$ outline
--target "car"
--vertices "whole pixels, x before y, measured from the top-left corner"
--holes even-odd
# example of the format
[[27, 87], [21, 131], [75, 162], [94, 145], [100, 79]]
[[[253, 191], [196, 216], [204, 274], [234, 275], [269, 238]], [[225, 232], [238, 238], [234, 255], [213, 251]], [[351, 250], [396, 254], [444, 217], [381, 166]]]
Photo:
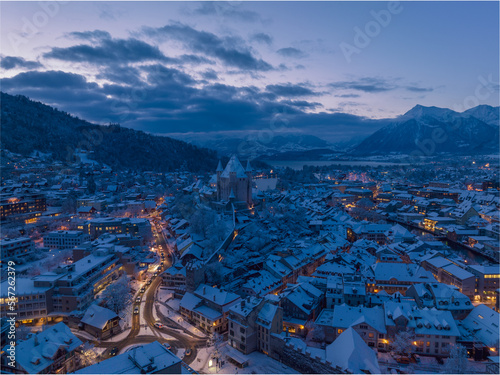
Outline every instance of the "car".
[[152, 281], [152, 279], [150, 279], [147, 281], [147, 285], [150, 285]]
[[411, 360], [409, 357], [402, 357], [404, 356], [396, 358], [397, 363], [404, 364], [410, 364]]
[[145, 287], [143, 287], [140, 289], [140, 293], [144, 293], [145, 291]]
[[163, 324], [159, 322], [155, 322], [154, 325], [155, 327], [159, 328], [163, 328]]
[[141, 301], [141, 296], [138, 296], [136, 299], [136, 303], [140, 303]]
[[119, 351], [118, 347], [113, 347], [110, 352], [110, 356], [115, 356], [118, 352]]
[[153, 276], [156, 277], [158, 274], [156, 271]]
[[172, 349], [171, 345], [167, 342], [165, 343], [163, 343], [163, 345], [166, 349], [170, 350]]
[[137, 306], [134, 310], [134, 314], [139, 314], [139, 309]]
[[163, 266], [164, 264], [163, 260], [160, 264], [160, 266]]
[[186, 348], [185, 355], [186, 356], [190, 356], [192, 353], [192, 351], [189, 347], [187, 350]]

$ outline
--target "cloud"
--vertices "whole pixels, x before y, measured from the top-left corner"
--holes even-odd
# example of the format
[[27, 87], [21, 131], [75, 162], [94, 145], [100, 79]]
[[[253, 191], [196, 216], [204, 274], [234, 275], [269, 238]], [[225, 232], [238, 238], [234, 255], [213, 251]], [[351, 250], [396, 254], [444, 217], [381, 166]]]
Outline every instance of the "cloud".
[[357, 94], [343, 94], [341, 95], [335, 95], [335, 97], [346, 98], [357, 98], [361, 96]]
[[92, 30], [94, 31], [89, 31], [77, 32], [79, 31], [71, 32], [67, 33], [66, 36], [67, 37], [75, 39], [84, 40], [94, 40], [111, 39], [111, 36], [109, 32], [102, 30]]
[[283, 100], [279, 103], [284, 104], [290, 106], [301, 108], [306, 108], [315, 109], [324, 106], [320, 103], [316, 102], [312, 102], [297, 100], [294, 101], [290, 100]]
[[357, 80], [347, 81], [340, 81], [332, 83], [327, 85], [335, 89], [347, 89], [365, 92], [368, 93], [376, 93], [394, 90], [399, 87], [393, 82], [385, 79], [379, 78], [368, 77], [364, 77]]
[[413, 86], [408, 86], [405, 88], [409, 91], [421, 93], [422, 92], [431, 92], [435, 89], [431, 88], [425, 88]]
[[268, 34], [261, 32], [260, 33], [256, 33], [251, 35], [250, 38], [251, 41], [254, 41], [265, 44], [270, 45], [272, 44], [273, 38]]
[[296, 58], [302, 58], [306, 56], [307, 56], [307, 54], [300, 50], [296, 48], [290, 47], [285, 47], [287, 48], [282, 48], [276, 51], [279, 54], [285, 57]]
[[265, 87], [267, 91], [279, 96], [286, 97], [311, 96], [315, 96], [320, 94], [315, 92], [310, 89], [300, 85], [295, 85], [289, 83], [285, 85], [269, 85]]
[[202, 73], [201, 74], [204, 79], [211, 80], [218, 80], [218, 76], [216, 72], [214, 70], [210, 69]]
[[263, 71], [268, 71], [274, 69], [270, 64], [254, 56], [248, 47], [243, 44], [243, 42], [233, 37], [221, 38], [212, 33], [196, 30], [188, 26], [177, 23], [158, 28], [152, 28], [150, 27], [144, 28], [144, 32], [151, 37], [163, 39], [172, 39], [180, 41], [188, 48], [193, 51], [218, 59], [228, 66], [236, 67], [242, 70]]
[[260, 20], [260, 15], [256, 12], [243, 9], [241, 2], [221, 1], [217, 1], [215, 2], [202, 2], [200, 6], [191, 11], [190, 13], [195, 15], [214, 16], [219, 16], [234, 19], [238, 21], [253, 22]]
[[154, 60], [161, 61], [167, 61], [168, 59], [157, 47], [140, 40], [134, 38], [124, 39], [115, 39], [105, 38], [99, 40], [98, 44], [94, 46], [82, 44], [64, 48], [56, 47], [43, 55], [44, 57], [73, 62], [86, 62], [94, 64], [101, 64], [106, 63], [117, 64], [133, 62], [150, 61]]
[[35, 69], [43, 67], [44, 66], [40, 63], [36, 61], [28, 61], [21, 57], [7, 56], [2, 56], [0, 63], [0, 67], [6, 70], [17, 68], [31, 69]]
[[88, 83], [85, 77], [81, 75], [73, 73], [68, 73], [61, 71], [47, 71], [43, 72], [33, 71], [28, 72], [24, 72], [10, 78], [6, 78], [2, 79], [2, 89], [22, 88], [57, 89], [66, 89], [70, 88], [77, 89], [94, 89], [98, 87], [98, 85], [94, 83]]

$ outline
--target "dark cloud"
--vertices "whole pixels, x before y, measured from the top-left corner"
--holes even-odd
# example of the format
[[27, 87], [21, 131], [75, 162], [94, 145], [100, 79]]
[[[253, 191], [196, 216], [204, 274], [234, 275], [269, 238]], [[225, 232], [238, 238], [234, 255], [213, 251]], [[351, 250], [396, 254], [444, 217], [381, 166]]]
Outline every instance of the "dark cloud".
[[144, 84], [140, 74], [141, 74], [140, 70], [134, 67], [129, 66], [113, 65], [108, 66], [103, 66], [97, 76], [98, 79], [104, 79], [118, 84], [133, 85], [140, 85]]
[[81, 44], [74, 46], [63, 48], [56, 47], [43, 55], [46, 58], [51, 58], [65, 61], [78, 62], [86, 62], [96, 64], [110, 63], [115, 64], [134, 62], [151, 61], [153, 60], [164, 61], [168, 60], [158, 48], [138, 39], [132, 38], [127, 39], [101, 39], [98, 44], [94, 46]]
[[94, 40], [111, 39], [111, 36], [109, 32], [102, 30], [92, 30], [94, 31], [73, 32], [67, 33], [66, 36], [70, 38], [78, 39], [83, 40]]
[[159, 86], [173, 82], [182, 85], [189, 85], [195, 83], [195, 80], [189, 75], [177, 69], [169, 68], [158, 64], [144, 67], [142, 69], [148, 73], [148, 80], [150, 84]]
[[255, 41], [261, 43], [263, 43], [268, 45], [272, 44], [272, 42], [273, 38], [268, 34], [260, 32], [261, 33], [256, 33], [251, 35], [250, 38], [251, 41]]
[[306, 69], [305, 68], [305, 66], [301, 64], [299, 64], [295, 66], [295, 69], [302, 70]]
[[42, 72], [33, 71], [29, 72], [23, 72], [11, 78], [5, 78], [1, 80], [2, 85], [2, 89], [23, 88], [37, 88], [44, 89], [42, 88], [57, 89], [67, 89], [71, 88], [76, 89], [95, 89], [99, 86], [94, 83], [88, 83], [85, 77], [81, 75], [72, 73], [68, 73], [61, 71], [48, 71]]
[[294, 58], [302, 58], [306, 56], [308, 56], [304, 52], [296, 48], [290, 47], [285, 47], [287, 48], [282, 48], [276, 51], [279, 54], [285, 57]]
[[217, 80], [218, 78], [218, 77], [217, 73], [213, 70], [210, 69], [202, 73], [201, 74], [204, 79], [211, 80]]
[[220, 38], [212, 33], [196, 30], [188, 26], [181, 24], [172, 24], [159, 28], [152, 28], [148, 27], [144, 29], [145, 33], [150, 36], [162, 39], [172, 39], [180, 41], [188, 48], [196, 52], [205, 54], [207, 56], [213, 57], [218, 59], [228, 66], [236, 67], [242, 70], [264, 71], [268, 71], [274, 68], [268, 63], [255, 57], [247, 46], [236, 38], [232, 37]]
[[21, 57], [7, 56], [3, 56], [1, 59], [0, 63], [0, 67], [6, 70], [17, 68], [31, 69], [35, 69], [43, 67], [44, 66], [40, 63], [36, 61], [28, 61]]
[[297, 100], [293, 101], [289, 100], [283, 100], [278, 103], [283, 104], [289, 106], [301, 108], [308, 108], [313, 109], [323, 107], [322, 103], [314, 102], [303, 101]]
[[260, 15], [253, 11], [242, 9], [242, 2], [220, 1], [215, 2], [202, 2], [201, 5], [190, 12], [191, 14], [200, 15], [217, 16], [228, 17], [239, 21], [254, 22], [260, 20]]
[[433, 90], [433, 88], [425, 88], [413, 86], [408, 86], [405, 88], [409, 91], [421, 93], [424, 92], [432, 92]]
[[341, 95], [335, 95], [335, 97], [346, 98], [357, 98], [361, 96], [357, 94], [343, 94]]
[[286, 97], [311, 96], [315, 96], [319, 94], [304, 86], [291, 84], [290, 83], [285, 85], [269, 85], [265, 87], [267, 91], [279, 96]]
[[368, 93], [375, 93], [389, 91], [398, 88], [398, 87], [394, 82], [381, 78], [365, 77], [357, 80], [347, 81], [341, 81], [329, 84], [329, 86], [335, 89], [347, 89], [360, 91]]

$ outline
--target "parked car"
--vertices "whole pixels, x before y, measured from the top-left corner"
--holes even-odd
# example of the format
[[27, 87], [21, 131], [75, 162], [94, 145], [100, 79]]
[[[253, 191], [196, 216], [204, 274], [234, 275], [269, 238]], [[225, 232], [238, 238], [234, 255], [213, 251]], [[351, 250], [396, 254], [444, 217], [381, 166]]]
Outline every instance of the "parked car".
[[110, 352], [110, 356], [115, 356], [118, 352], [119, 351], [117, 347], [113, 347]]

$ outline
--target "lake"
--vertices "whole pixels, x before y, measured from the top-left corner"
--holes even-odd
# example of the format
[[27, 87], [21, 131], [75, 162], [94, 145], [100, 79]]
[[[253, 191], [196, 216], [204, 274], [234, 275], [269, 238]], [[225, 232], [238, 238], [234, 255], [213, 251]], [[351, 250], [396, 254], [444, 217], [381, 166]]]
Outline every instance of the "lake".
[[289, 167], [295, 170], [301, 170], [305, 165], [314, 166], [344, 165], [353, 166], [372, 166], [370, 167], [385, 166], [389, 167], [398, 166], [406, 166], [410, 164], [406, 163], [399, 163], [378, 161], [366, 160], [367, 161], [359, 160], [352, 160], [354, 161], [347, 160], [325, 161], [298, 161], [266, 160], [262, 160], [266, 163], [276, 168], [284, 168]]

